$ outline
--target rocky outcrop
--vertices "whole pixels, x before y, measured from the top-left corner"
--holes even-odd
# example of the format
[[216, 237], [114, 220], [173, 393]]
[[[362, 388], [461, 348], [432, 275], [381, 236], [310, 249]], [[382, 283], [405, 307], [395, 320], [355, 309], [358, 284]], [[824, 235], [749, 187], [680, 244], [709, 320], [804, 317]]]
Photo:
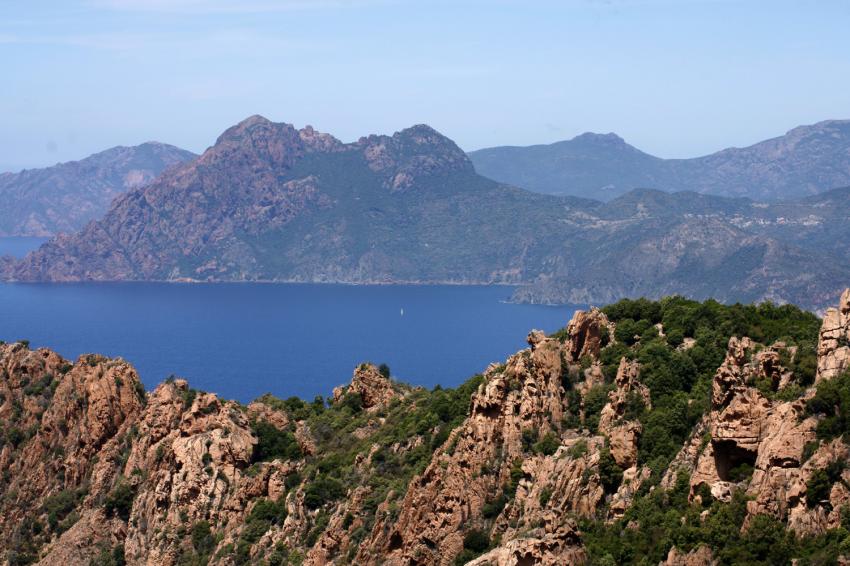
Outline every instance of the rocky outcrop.
[[512, 462], [523, 457], [522, 431], [528, 429], [546, 433], [560, 420], [562, 405], [560, 379], [560, 346], [557, 341], [534, 336], [535, 346], [510, 358], [504, 367], [491, 366], [485, 374], [485, 382], [473, 397], [469, 417], [464, 425], [454, 431], [447, 442], [435, 455], [431, 463], [421, 476], [415, 479], [402, 503], [398, 519], [391, 525], [376, 524], [368, 550], [363, 549], [358, 555], [363, 562], [382, 556], [386, 564], [406, 564], [417, 561], [436, 564], [451, 564], [463, 549], [463, 530], [472, 526], [469, 522], [480, 515], [485, 504], [498, 498], [502, 485], [509, 482]]
[[[7, 482], [3, 491], [17, 494], [0, 502], [0, 527], [18, 559], [41, 559], [42, 564], [83, 563], [119, 545], [129, 564], [176, 564], [186, 551], [182, 532], [199, 523], [219, 525], [219, 532], [237, 533], [253, 503], [262, 498], [276, 498], [284, 492], [284, 479], [298, 469], [285, 462], [264, 463], [255, 473], [247, 474], [256, 440], [244, 410], [234, 403], [221, 401], [215, 395], [195, 392], [182, 379], [166, 383], [147, 396], [134, 370], [123, 361], [88, 355], [71, 364], [49, 350], [31, 351], [22, 344], [0, 346], [2, 369], [0, 414], [7, 432], [12, 430], [13, 443], [5, 443], [0, 452], [0, 467]], [[34, 509], [43, 509], [46, 525], [37, 532], [29, 532], [25, 518]]]
[[816, 382], [835, 377], [845, 371], [850, 364], [850, 288], [842, 293], [838, 308], [830, 308], [825, 312], [818, 342], [818, 360]]
[[719, 563], [714, 557], [710, 548], [706, 546], [700, 546], [686, 553], [675, 547], [671, 548], [666, 559], [658, 566], [713, 566]]
[[648, 409], [651, 409], [650, 393], [647, 387], [638, 381], [640, 370], [639, 362], [634, 361], [630, 362], [624, 357], [620, 363], [615, 380], [615, 389], [609, 393], [609, 401], [601, 411], [599, 422], [599, 431], [609, 438], [611, 452], [617, 464], [625, 469], [634, 466], [637, 462], [638, 443], [642, 428], [639, 422], [632, 417], [628, 421], [626, 413], [629, 403], [638, 402]]
[[[516, 566], [531, 565], [548, 566], [577, 565], [584, 564], [587, 560], [587, 555], [581, 543], [580, 535], [574, 521], [564, 521], [547, 522], [539, 538], [516, 538], [476, 559], [467, 563], [467, 566]], [[550, 527], [554, 523], [557, 527]]]
[[597, 359], [603, 343], [603, 333], [606, 341], [613, 335], [614, 328], [603, 312], [596, 308], [592, 307], [590, 311], [576, 311], [567, 326], [566, 331], [565, 354], [570, 362], [579, 363], [583, 357], [588, 356], [593, 359]]
[[389, 377], [381, 374], [379, 368], [372, 364], [364, 363], [355, 370], [351, 383], [346, 387], [336, 387], [333, 392], [333, 399], [335, 403], [341, 402], [346, 395], [352, 394], [358, 396], [363, 408], [373, 410], [386, 406], [394, 399], [401, 397], [402, 393], [402, 387], [393, 383]]
[[[747, 503], [748, 519], [764, 513], [800, 526], [800, 521], [792, 521], [793, 516], [810, 517], [810, 512], [803, 497], [810, 474], [803, 460], [804, 447], [815, 439], [816, 419], [805, 416], [805, 401], [801, 399], [789, 402], [768, 399], [754, 385], [756, 379], [767, 379], [778, 387], [785, 372], [776, 362], [775, 350], [761, 350], [752, 340], [732, 338], [726, 359], [715, 375], [712, 393], [712, 407], [707, 423], [708, 442], [703, 442], [702, 450], [695, 462], [691, 482], [693, 496], [703, 498], [705, 494], [698, 494], [700, 486], [705, 486], [713, 498], [728, 501], [735, 490], [742, 490], [752, 499]], [[818, 530], [807, 528], [798, 530], [812, 533]]]

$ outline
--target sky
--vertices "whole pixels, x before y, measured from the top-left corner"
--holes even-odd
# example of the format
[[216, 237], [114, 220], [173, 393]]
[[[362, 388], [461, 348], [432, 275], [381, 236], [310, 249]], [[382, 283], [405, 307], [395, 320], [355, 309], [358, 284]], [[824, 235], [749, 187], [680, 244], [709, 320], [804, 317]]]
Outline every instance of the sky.
[[776, 136], [798, 125], [850, 116], [850, 1], [745, 0], [428, 0], [0, 0], [0, 71], [5, 80], [0, 92], [0, 171], [42, 166], [79, 158], [116, 145], [132, 145], [155, 139], [201, 153], [226, 128], [254, 113], [301, 127], [308, 124], [348, 142], [371, 133], [390, 133], [417, 123], [428, 123], [468, 150], [498, 145], [527, 145], [567, 139], [586, 131], [615, 132], [640, 149], [662, 157], [691, 157]]

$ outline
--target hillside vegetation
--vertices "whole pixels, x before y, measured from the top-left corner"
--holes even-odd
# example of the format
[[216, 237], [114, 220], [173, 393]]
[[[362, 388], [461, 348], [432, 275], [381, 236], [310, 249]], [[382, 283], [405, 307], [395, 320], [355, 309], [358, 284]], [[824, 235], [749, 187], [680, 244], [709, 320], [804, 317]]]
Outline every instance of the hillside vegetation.
[[567, 327], [549, 336], [532, 331], [528, 347], [456, 388], [419, 389], [394, 381], [388, 366], [358, 365], [350, 384], [312, 401], [267, 395], [246, 406], [192, 389], [177, 378], [146, 394], [128, 363], [92, 355], [71, 364], [49, 350], [32, 351], [23, 343], [1, 345], [0, 545], [9, 564], [47, 563], [118, 564], [430, 564], [515, 565], [522, 556], [525, 564], [712, 564], [834, 564], [850, 551], [850, 472], [844, 469], [850, 449], [844, 438], [850, 427], [850, 327], [850, 291], [824, 321], [792, 305], [729, 305], [670, 297], [658, 301], [626, 300], [576, 315]]

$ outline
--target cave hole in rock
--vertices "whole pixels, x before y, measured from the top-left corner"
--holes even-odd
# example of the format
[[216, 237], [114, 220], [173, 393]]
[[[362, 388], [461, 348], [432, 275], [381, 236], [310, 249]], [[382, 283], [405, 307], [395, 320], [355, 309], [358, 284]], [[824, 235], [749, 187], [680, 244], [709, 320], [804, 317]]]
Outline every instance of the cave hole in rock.
[[718, 476], [721, 480], [736, 482], [748, 479], [751, 475], [756, 462], [757, 452], [740, 447], [736, 442], [728, 440], [722, 440], [720, 441], [713, 441], [715, 464]]
[[404, 542], [402, 536], [398, 532], [394, 532], [391, 536], [388, 546], [388, 551], [398, 550], [402, 547]]

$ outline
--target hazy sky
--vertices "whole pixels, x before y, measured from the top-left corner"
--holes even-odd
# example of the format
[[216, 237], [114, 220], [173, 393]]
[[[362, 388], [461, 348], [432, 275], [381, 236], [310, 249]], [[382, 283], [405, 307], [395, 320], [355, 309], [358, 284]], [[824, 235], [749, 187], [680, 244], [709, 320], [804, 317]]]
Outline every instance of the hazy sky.
[[559, 1], [225, 0], [0, 0], [0, 70], [4, 79], [0, 94], [0, 171], [79, 158], [108, 147], [158, 140], [201, 152], [224, 128], [256, 112], [273, 120], [313, 126], [348, 141], [370, 133], [389, 133], [415, 123], [429, 123], [468, 149], [507, 144], [523, 145], [567, 139], [585, 131], [616, 132], [643, 150], [664, 157], [694, 156], [779, 135], [794, 126], [830, 118], [850, 118], [850, 1], [563, 0]]

